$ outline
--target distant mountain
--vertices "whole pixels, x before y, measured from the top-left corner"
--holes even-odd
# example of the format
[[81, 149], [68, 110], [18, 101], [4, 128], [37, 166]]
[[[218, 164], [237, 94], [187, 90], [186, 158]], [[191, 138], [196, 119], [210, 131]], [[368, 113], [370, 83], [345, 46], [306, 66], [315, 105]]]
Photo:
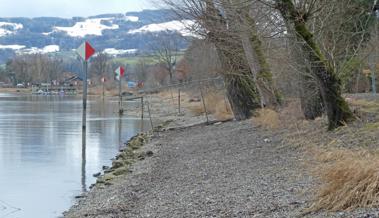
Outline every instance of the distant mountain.
[[125, 14], [103, 14], [86, 18], [82, 17], [74, 17], [70, 19], [51, 17], [25, 18], [0, 18], [0, 64], [17, 54], [44, 53], [64, 53], [71, 52], [81, 44], [85, 40], [89, 40], [98, 51], [105, 51], [112, 55], [120, 55], [147, 51], [153, 38], [158, 36], [164, 32], [170, 31], [170, 37], [177, 37], [180, 43], [180, 49], [186, 48], [189, 41], [185, 40], [194, 36], [186, 30], [185, 26], [194, 23], [190, 20], [177, 20], [172, 12], [168, 10], [145, 10], [141, 12], [129, 12]]

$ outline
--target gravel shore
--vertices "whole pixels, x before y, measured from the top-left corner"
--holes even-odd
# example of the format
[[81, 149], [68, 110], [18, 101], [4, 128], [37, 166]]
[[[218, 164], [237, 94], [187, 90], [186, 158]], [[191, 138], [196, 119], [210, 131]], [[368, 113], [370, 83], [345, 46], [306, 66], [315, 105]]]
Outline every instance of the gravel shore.
[[116, 178], [111, 185], [104, 188], [95, 187], [90, 193], [67, 213], [65, 217], [295, 217], [301, 215], [301, 211], [306, 204], [307, 199], [303, 193], [309, 186], [311, 178], [307, 176], [298, 163], [303, 155], [290, 147], [283, 147], [279, 137], [274, 137], [268, 132], [252, 126], [251, 121], [244, 122], [231, 122], [208, 126], [198, 126], [185, 129], [162, 132], [141, 149], [145, 151], [153, 151], [154, 155], [136, 163], [130, 168], [130, 173]]
[[[266, 130], [260, 127], [254, 126], [250, 120], [239, 122], [234, 121], [209, 125], [199, 125], [203, 118], [183, 117], [169, 124], [169, 130], [157, 132], [152, 136], [144, 146], [134, 151], [136, 155], [147, 154], [129, 167], [127, 173], [115, 177], [106, 185], [97, 185], [64, 215], [69, 218], [88, 217], [96, 218], [153, 217], [165, 218], [172, 217], [302, 217], [355, 217], [360, 218], [379, 217], [379, 211], [375, 209], [362, 209], [353, 211], [304, 213], [310, 207], [314, 199], [314, 191], [317, 179], [310, 176], [309, 172], [312, 165], [311, 158], [301, 147], [289, 145], [286, 139], [289, 130]], [[196, 125], [191, 127], [181, 128], [176, 127]]]

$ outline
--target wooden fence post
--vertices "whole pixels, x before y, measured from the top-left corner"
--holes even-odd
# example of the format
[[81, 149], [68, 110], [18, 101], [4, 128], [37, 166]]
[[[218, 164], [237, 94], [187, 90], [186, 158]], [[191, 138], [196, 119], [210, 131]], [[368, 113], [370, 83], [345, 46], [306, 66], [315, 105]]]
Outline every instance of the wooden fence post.
[[209, 122], [208, 113], [207, 111], [205, 99], [203, 93], [202, 87], [202, 83], [200, 81], [200, 92], [203, 104], [205, 115], [207, 121], [207, 125]]
[[141, 132], [143, 132], [144, 128], [144, 99], [145, 98], [141, 97]]
[[181, 110], [181, 91], [179, 87], [178, 92], [178, 110], [180, 116]]
[[150, 102], [147, 103], [147, 104], [149, 116], [151, 127], [152, 130], [154, 131], [153, 121], [152, 120], [150, 106]]

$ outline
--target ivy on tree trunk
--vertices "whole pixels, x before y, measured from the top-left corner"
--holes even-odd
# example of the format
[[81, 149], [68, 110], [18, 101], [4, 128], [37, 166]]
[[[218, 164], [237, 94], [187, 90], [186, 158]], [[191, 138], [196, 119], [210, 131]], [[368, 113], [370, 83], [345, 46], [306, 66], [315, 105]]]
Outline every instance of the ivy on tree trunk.
[[325, 59], [313, 37], [313, 35], [307, 28], [304, 15], [294, 7], [292, 0], [277, 0], [279, 10], [286, 21], [293, 25], [297, 37], [303, 41], [302, 48], [308, 60], [311, 64], [311, 71], [318, 80], [321, 94], [327, 115], [329, 124], [329, 131], [353, 119], [353, 115], [349, 108], [347, 103], [342, 96], [341, 89], [341, 83], [334, 70], [330, 65], [329, 67]]

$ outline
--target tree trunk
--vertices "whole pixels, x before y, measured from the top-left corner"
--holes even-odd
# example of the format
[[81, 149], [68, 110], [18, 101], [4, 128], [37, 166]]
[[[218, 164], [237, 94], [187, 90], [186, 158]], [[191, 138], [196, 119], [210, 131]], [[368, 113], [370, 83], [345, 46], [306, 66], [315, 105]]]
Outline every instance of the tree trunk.
[[208, 39], [215, 45], [224, 71], [223, 74], [227, 90], [227, 96], [236, 120], [242, 120], [250, 118], [254, 110], [260, 107], [260, 99], [254, 79], [245, 56], [244, 55], [243, 47], [241, 41], [233, 35], [227, 27], [225, 20], [219, 15], [218, 11], [214, 6], [213, 1], [209, 0], [207, 2], [207, 6], [205, 26], [208, 31]]
[[319, 88], [313, 78], [309, 76], [305, 75], [301, 75], [300, 81], [300, 85], [301, 89], [300, 92], [300, 97], [301, 107], [305, 118], [309, 120], [313, 120], [317, 118], [317, 117], [321, 117], [323, 113], [323, 106], [322, 99]]
[[[250, 6], [243, 7], [244, 4], [239, 0], [228, 0], [223, 2], [223, 7], [226, 13], [226, 17], [230, 31], [234, 33], [238, 37], [242, 44], [243, 52], [253, 77], [257, 91], [258, 91], [261, 103], [261, 107], [277, 107], [280, 101], [279, 95], [273, 84], [272, 74], [263, 50], [261, 41], [258, 35], [258, 32], [255, 21], [250, 15]], [[239, 7], [236, 5], [242, 5]]]
[[242, 120], [250, 118], [255, 110], [261, 108], [261, 103], [259, 94], [252, 74], [245, 58], [243, 51], [242, 44], [237, 40], [233, 43], [215, 40], [214, 39], [215, 46], [221, 63], [224, 70], [224, 80], [226, 85], [227, 91], [227, 96], [231, 106], [234, 116], [236, 120]]
[[[317, 118], [317, 117], [321, 117], [324, 112], [324, 108], [322, 99], [319, 87], [319, 85], [314, 77], [311, 72], [311, 65], [305, 56], [304, 50], [297, 45], [304, 43], [298, 40], [298, 37], [287, 39], [290, 45], [291, 53], [291, 58], [299, 67], [299, 82], [300, 89], [299, 90], [299, 95], [301, 106], [302, 111], [304, 116], [307, 120], [313, 120]], [[291, 22], [285, 21], [286, 25], [287, 31], [294, 36], [297, 34], [294, 30], [294, 27], [289, 23]]]
[[[245, 54], [249, 63], [256, 64], [257, 68], [257, 77], [256, 84], [260, 91], [264, 102], [265, 106], [272, 107], [278, 106], [281, 102], [281, 98], [279, 93], [275, 86], [273, 79], [272, 73], [262, 46], [262, 42], [258, 35], [258, 32], [255, 21], [249, 14], [249, 8], [243, 8], [241, 14], [241, 22], [247, 27], [249, 39], [244, 47]], [[250, 56], [256, 60], [250, 60], [248, 57]], [[248, 53], [252, 53], [249, 56]]]
[[318, 82], [312, 75], [311, 63], [307, 62], [304, 58], [304, 54], [303, 49], [296, 49], [297, 45], [296, 41], [294, 38], [291, 43], [293, 60], [300, 66], [299, 85], [300, 86], [299, 95], [302, 111], [305, 118], [309, 120], [313, 120], [323, 115], [324, 111], [323, 101], [322, 98]]
[[239, 76], [225, 76], [225, 80], [227, 91], [227, 96], [231, 106], [234, 116], [236, 120], [244, 120], [249, 118], [254, 114], [252, 114], [255, 109], [260, 108], [259, 100], [258, 94], [256, 90], [251, 89], [251, 87], [254, 87], [254, 82], [251, 77], [244, 78]]
[[302, 48], [308, 60], [311, 64], [311, 68], [312, 72], [318, 80], [321, 94], [327, 114], [329, 125], [329, 131], [344, 124], [352, 119], [353, 115], [349, 108], [347, 103], [341, 95], [341, 84], [333, 68], [329, 66], [310, 32], [306, 26], [305, 19], [303, 15], [297, 10], [291, 0], [276, 0], [279, 3], [278, 8], [285, 20], [289, 21], [294, 27], [297, 37], [303, 41]]

